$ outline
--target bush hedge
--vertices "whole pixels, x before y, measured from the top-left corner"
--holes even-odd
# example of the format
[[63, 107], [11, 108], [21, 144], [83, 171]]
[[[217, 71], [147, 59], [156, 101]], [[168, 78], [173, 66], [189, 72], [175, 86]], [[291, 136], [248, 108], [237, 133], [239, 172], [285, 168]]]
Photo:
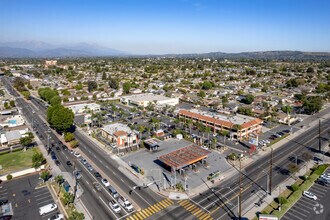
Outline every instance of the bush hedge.
[[292, 184], [290, 187], [290, 189], [294, 192], [298, 190], [299, 188], [300, 187], [296, 184]]

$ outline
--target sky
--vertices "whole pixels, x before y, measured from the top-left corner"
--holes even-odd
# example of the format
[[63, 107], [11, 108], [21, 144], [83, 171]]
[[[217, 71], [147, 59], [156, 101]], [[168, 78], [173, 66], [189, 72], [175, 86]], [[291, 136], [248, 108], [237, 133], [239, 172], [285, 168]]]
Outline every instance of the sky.
[[330, 0], [103, 0], [0, 0], [0, 42], [17, 41], [42, 41], [53, 44], [73, 44], [82, 42], [94, 43], [111, 48], [137, 54], [195, 53], [214, 52], [237, 52], [279, 50], [290, 50], [330, 52]]

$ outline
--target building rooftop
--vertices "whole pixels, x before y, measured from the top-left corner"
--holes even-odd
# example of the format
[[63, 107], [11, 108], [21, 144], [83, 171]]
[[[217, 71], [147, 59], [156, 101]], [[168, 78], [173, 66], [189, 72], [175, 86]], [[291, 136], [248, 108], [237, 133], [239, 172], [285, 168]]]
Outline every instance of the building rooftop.
[[192, 145], [185, 147], [169, 153], [165, 155], [160, 156], [158, 159], [162, 162], [168, 166], [177, 170], [192, 164], [206, 158], [207, 156], [210, 152], [207, 150], [203, 149], [196, 145]]
[[[124, 131], [127, 135], [128, 134], [133, 132], [128, 126], [121, 123], [113, 123], [115, 124], [106, 125], [102, 128], [104, 131], [112, 135], [119, 136], [123, 135], [122, 131], [123, 133]], [[121, 133], [118, 132], [121, 131]]]
[[136, 102], [145, 101], [162, 101], [171, 99], [173, 99], [162, 95], [158, 95], [150, 93], [143, 93], [145, 94], [140, 94], [128, 96], [124, 96], [123, 98], [129, 99]]

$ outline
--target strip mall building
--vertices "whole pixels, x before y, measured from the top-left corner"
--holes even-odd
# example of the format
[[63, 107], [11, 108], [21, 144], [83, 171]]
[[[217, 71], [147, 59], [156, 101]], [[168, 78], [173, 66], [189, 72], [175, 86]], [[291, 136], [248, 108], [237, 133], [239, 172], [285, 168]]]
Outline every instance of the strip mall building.
[[193, 122], [197, 122], [201, 123], [206, 126], [212, 128], [213, 132], [219, 132], [225, 130], [229, 132], [232, 138], [240, 140], [249, 139], [249, 137], [258, 135], [262, 130], [262, 125], [263, 121], [261, 119], [243, 115], [238, 114], [234, 115], [223, 115], [211, 112], [200, 111], [196, 109], [186, 110], [181, 109], [178, 113], [179, 118], [183, 118], [185, 120], [192, 120]]

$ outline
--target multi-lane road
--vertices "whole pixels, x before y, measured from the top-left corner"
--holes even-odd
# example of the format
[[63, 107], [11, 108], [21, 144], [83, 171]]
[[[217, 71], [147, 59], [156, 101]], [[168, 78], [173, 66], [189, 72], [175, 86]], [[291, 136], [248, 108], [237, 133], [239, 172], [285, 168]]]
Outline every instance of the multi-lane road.
[[[87, 138], [76, 130], [75, 135], [80, 144], [79, 149], [87, 160], [118, 189], [118, 191], [126, 196], [141, 208], [140, 212], [131, 214], [124, 212], [118, 215], [113, 213], [107, 203], [113, 198], [104, 187], [101, 192], [96, 192], [92, 185], [93, 182], [97, 181], [91, 173], [71, 154], [67, 151], [62, 151], [58, 153], [58, 157], [61, 163], [61, 170], [72, 173], [73, 170], [64, 163], [68, 160], [75, 160], [77, 168], [83, 171], [83, 177], [78, 181], [84, 192], [81, 198], [95, 219], [119, 219], [128, 217], [131, 219], [203, 219], [230, 219], [238, 216], [237, 207], [237, 200], [239, 185], [239, 170], [233, 178], [225, 180], [218, 186], [211, 188], [188, 200], [174, 202], [160, 196], [147, 188], [140, 191], [135, 191], [131, 194], [129, 193], [136, 184], [118, 169], [119, 165]], [[318, 146], [318, 127], [315, 127], [293, 139], [288, 136], [288, 142], [273, 152], [272, 187], [273, 189], [287, 178], [291, 178], [287, 171], [287, 166], [290, 162], [291, 157], [300, 156], [305, 152], [309, 152], [313, 153]], [[248, 205], [262, 199], [263, 195], [267, 194], [267, 172], [269, 172], [269, 161], [270, 155], [249, 165], [242, 172], [242, 210], [245, 210]], [[44, 105], [34, 98], [31, 99], [34, 105], [19, 97], [19, 94], [12, 88], [8, 78], [3, 78], [8, 91], [17, 97], [17, 103], [22, 109], [24, 115], [36, 125], [37, 132], [44, 136], [43, 140], [46, 146], [48, 125], [44, 123], [46, 110]], [[329, 119], [323, 119], [322, 128], [322, 136], [328, 135], [329, 125]], [[56, 143], [60, 142], [55, 133], [51, 130], [50, 134], [51, 138]], [[315, 116], [315, 120], [324, 116], [325, 112], [321, 112]]]

